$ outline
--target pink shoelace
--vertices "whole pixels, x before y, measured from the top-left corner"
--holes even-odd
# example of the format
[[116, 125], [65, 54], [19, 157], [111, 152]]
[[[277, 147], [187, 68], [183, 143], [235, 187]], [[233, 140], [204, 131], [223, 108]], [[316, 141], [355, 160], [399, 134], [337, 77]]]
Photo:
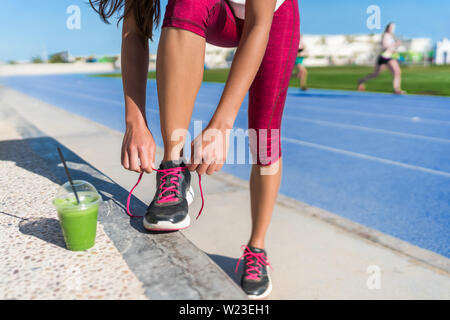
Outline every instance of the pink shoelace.
[[[272, 267], [269, 262], [267, 256], [263, 252], [259, 253], [252, 252], [247, 245], [243, 245], [241, 248], [244, 252], [242, 256], [238, 260], [235, 271], [236, 273], [238, 270], [239, 264], [242, 259], [247, 259], [247, 267], [246, 271], [247, 275], [244, 277], [247, 279], [258, 280], [260, 279], [261, 271], [259, 270], [261, 266], [269, 266], [272, 270]], [[256, 265], [251, 265], [254, 264]]]
[[[175, 201], [177, 200], [175, 195], [180, 192], [175, 187], [179, 185], [178, 180], [181, 176], [181, 172], [188, 169], [185, 167], [175, 167], [177, 168], [161, 169], [152, 169], [155, 171], [163, 174], [159, 180], [163, 182], [160, 185], [160, 194], [159, 192], [157, 203], [163, 203]], [[132, 194], [134, 190], [138, 185], [143, 177], [143, 173], [140, 173], [138, 180], [134, 186], [130, 191], [128, 196], [126, 209], [127, 213], [130, 217], [143, 217], [134, 215], [130, 211], [130, 203]], [[196, 219], [200, 218], [204, 205], [204, 200], [201, 182], [201, 175], [198, 173], [200, 193], [201, 194], [202, 204]], [[165, 185], [170, 176], [170, 182], [175, 185], [167, 187]]]

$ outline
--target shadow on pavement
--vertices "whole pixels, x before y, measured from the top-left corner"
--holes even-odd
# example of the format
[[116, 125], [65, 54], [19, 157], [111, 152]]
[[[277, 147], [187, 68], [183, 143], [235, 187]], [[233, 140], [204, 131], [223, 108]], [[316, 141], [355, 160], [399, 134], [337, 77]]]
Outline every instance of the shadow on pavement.
[[[124, 189], [56, 140], [49, 137], [40, 137], [18, 140], [0, 141], [0, 161], [13, 161], [18, 166], [46, 178], [59, 185], [67, 181], [66, 175], [58, 154], [56, 147], [60, 146], [73, 179], [79, 179], [88, 181], [96, 187], [103, 200], [99, 214], [99, 222], [107, 221], [116, 225], [120, 231], [120, 224], [129, 221], [130, 226], [141, 233], [164, 237], [175, 233], [159, 232], [149, 232], [143, 226], [142, 217], [127, 217], [125, 206], [129, 191]], [[26, 219], [13, 215], [21, 220], [19, 224], [19, 229], [22, 233], [33, 236], [49, 243], [65, 248], [65, 243], [58, 219], [38, 217], [30, 219]], [[236, 274], [235, 270], [237, 259], [219, 255], [209, 254], [210, 258], [218, 265], [238, 284], [240, 283], [241, 266]], [[130, 205], [131, 210], [140, 214], [144, 213], [147, 206], [133, 195]], [[117, 216], [108, 215], [113, 212]], [[121, 207], [118, 211], [116, 206]]]
[[240, 285], [242, 270], [242, 260], [239, 266], [239, 268], [237, 272], [235, 272], [235, 270], [238, 259], [214, 254], [207, 254], [232, 280], [238, 285], [240, 286]]
[[[128, 191], [103, 174], [56, 140], [48, 136], [34, 137], [25, 134], [23, 140], [0, 141], [0, 165], [3, 165], [2, 161], [9, 161], [26, 170], [46, 178], [60, 186], [67, 178], [56, 148], [59, 146], [62, 150], [73, 179], [80, 179], [88, 181], [93, 184], [101, 195], [103, 200], [99, 209], [98, 220], [104, 230], [133, 272], [144, 285], [146, 294], [151, 300], [172, 297], [176, 299], [245, 299], [245, 295], [222, 272], [218, 272], [217, 266], [179, 232], [158, 234], [149, 234], [142, 225], [142, 217], [129, 218], [124, 207], [127, 201]], [[38, 211], [33, 218], [19, 220], [19, 230], [24, 234], [30, 235], [52, 244], [65, 248], [65, 244], [58, 220], [50, 218], [40, 216]], [[130, 208], [139, 215], [145, 212], [146, 205], [136, 197], [132, 197]], [[34, 194], [24, 194], [21, 201], [33, 201]], [[221, 258], [220, 262], [225, 262], [228, 267], [234, 263]], [[6, 213], [19, 219], [18, 213]], [[204, 278], [204, 273], [208, 274], [211, 278]], [[34, 181], [20, 181], [27, 184]], [[210, 287], [217, 289], [211, 292]], [[12, 176], [7, 178], [17, 178]]]
[[65, 249], [66, 248], [65, 243], [59, 222], [57, 219], [51, 218], [33, 218], [35, 219], [22, 220], [19, 224], [19, 231], [24, 234], [33, 236], [49, 243], [56, 245]]
[[[26, 138], [22, 140], [12, 140], [0, 141], [0, 161], [12, 161], [18, 166], [24, 169], [44, 177], [59, 185], [67, 181], [67, 178], [56, 148], [59, 146], [61, 149], [70, 171], [72, 179], [86, 180], [95, 186], [102, 197], [103, 201], [103, 205], [108, 211], [108, 206], [107, 202], [111, 201], [120, 208], [125, 218], [128, 218], [125, 208], [128, 194], [128, 190], [124, 189], [62, 144], [49, 136], [33, 138]], [[39, 231], [32, 231], [38, 227], [56, 227], [57, 220], [47, 219], [43, 219], [38, 224], [35, 220], [25, 230], [31, 234], [36, 233], [38, 238], [41, 237]], [[145, 212], [146, 205], [141, 201], [133, 196], [131, 200], [130, 209], [134, 212]], [[129, 218], [129, 223], [133, 228], [142, 233], [149, 233], [142, 227], [142, 218]], [[101, 221], [101, 216], [99, 211], [99, 221]], [[44, 236], [42, 239], [47, 241]]]

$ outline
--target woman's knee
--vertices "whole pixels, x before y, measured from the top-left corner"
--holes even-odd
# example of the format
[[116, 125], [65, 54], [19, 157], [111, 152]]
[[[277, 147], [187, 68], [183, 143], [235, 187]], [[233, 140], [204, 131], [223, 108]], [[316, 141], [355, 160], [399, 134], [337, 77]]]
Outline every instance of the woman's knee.
[[270, 162], [266, 163], [258, 163], [254, 164], [258, 169], [260, 175], [275, 175], [281, 172], [282, 158], [280, 154], [278, 157], [272, 159]]
[[261, 166], [269, 166], [274, 163], [278, 161], [281, 156], [280, 129], [259, 129], [249, 128], [248, 132], [250, 149], [252, 156], [252, 163]]

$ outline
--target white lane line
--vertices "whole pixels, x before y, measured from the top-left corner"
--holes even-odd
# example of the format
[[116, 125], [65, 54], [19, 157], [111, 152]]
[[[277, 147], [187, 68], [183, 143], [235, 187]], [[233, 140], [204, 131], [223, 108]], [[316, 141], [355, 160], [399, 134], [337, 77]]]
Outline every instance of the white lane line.
[[[450, 114], [450, 110], [442, 108], [437, 109], [432, 107], [418, 106], [412, 106], [405, 104], [400, 104], [402, 105], [392, 103], [394, 104], [387, 107], [393, 110], [400, 111], [398, 110], [405, 111], [403, 110], [414, 112], [438, 112], [443, 113]], [[358, 107], [362, 105], [363, 103], [363, 106], [365, 101], [358, 101], [360, 102], [352, 101], [346, 101], [346, 104], [351, 107]], [[377, 107], [381, 105], [385, 105], [388, 101], [378, 102], [370, 101], [366, 101], [371, 103], [369, 105], [368, 103], [368, 108], [373, 107]], [[423, 102], [424, 106], [427, 102]]]
[[[296, 105], [297, 109], [307, 109], [315, 111], [321, 111], [331, 113], [342, 113], [359, 115], [376, 117], [385, 118], [391, 118], [395, 119], [406, 120], [410, 122], [414, 120], [415, 116], [410, 117], [404, 116], [393, 115], [377, 113], [366, 112], [346, 110], [333, 109], [314, 106]], [[450, 126], [450, 121], [430, 119], [423, 118], [419, 117], [420, 118], [420, 122], [446, 125]], [[289, 109], [285, 109], [286, 112]], [[287, 116], [287, 113], [284, 114]]]
[[115, 100], [99, 97], [89, 94], [84, 94], [77, 91], [71, 90], [58, 89], [54, 88], [50, 88], [45, 86], [41, 86], [34, 84], [33, 87], [42, 89], [45, 91], [53, 92], [57, 92], [65, 94], [67, 97], [67, 94], [86, 98], [99, 101], [105, 102], [109, 104], [114, 104], [122, 106], [124, 106], [124, 102], [120, 102]]
[[87, 92], [94, 90], [96, 94], [100, 94], [100, 92], [103, 94], [123, 94], [122, 87], [120, 87], [120, 90], [111, 90], [103, 88], [98, 88], [98, 86], [94, 87], [95, 86], [89, 86], [90, 82], [89, 84], [87, 80], [73, 80], [69, 82], [61, 82], [53, 80], [48, 80], [47, 78], [47, 82], [43, 84], [54, 86], [62, 89], [67, 88], [74, 90], [86, 90]]
[[[446, 96], [431, 96], [412, 94], [408, 94], [406, 97], [396, 97], [401, 99], [396, 101], [402, 104], [397, 104], [396, 108], [409, 109], [420, 109], [426, 111], [435, 111], [447, 113], [450, 113], [449, 109], [445, 107], [440, 107], [445, 103], [450, 103], [450, 98]], [[358, 92], [352, 91], [340, 91], [342, 96], [348, 96], [352, 97], [365, 98], [367, 102], [375, 103], [369, 98], [379, 98], [376, 95], [380, 95], [383, 98], [388, 98], [390, 101], [393, 98], [391, 93], [383, 93], [381, 92], [375, 93], [375, 95], [371, 97], [368, 93], [364, 93], [358, 94]], [[413, 106], [409, 105], [411, 98], [418, 98], [425, 103], [429, 102], [433, 104], [431, 107]], [[319, 94], [325, 96], [329, 95], [338, 96], [334, 93], [328, 94], [320, 92]], [[300, 98], [317, 98], [316, 96], [312, 96], [308, 97], [307, 93]], [[353, 104], [360, 104], [360, 101], [347, 100], [353, 102]], [[292, 92], [295, 100], [295, 96], [296, 98], [295, 92]], [[436, 101], [440, 105], [435, 107]], [[403, 100], [403, 98], [407, 98], [409, 100]], [[429, 101], [423, 101], [425, 100], [431, 100]], [[384, 104], [382, 103], [376, 103], [379, 104]], [[413, 101], [417, 101], [416, 99]]]
[[[69, 94], [76, 96], [103, 102], [110, 104], [114, 104], [123, 107], [125, 106], [125, 102], [121, 99], [120, 101], [115, 100], [101, 97], [93, 95], [93, 93], [82, 93], [78, 91], [74, 90], [68, 90], [60, 88], [50, 87], [45, 86], [41, 85], [33, 84], [33, 88], [43, 89], [44, 90], [58, 92], [66, 95]], [[196, 103], [194, 108], [197, 106], [206, 107], [204, 106], [208, 107], [211, 105], [205, 103], [199, 102], [201, 103]], [[150, 107], [152, 106], [147, 106]]]
[[361, 130], [361, 131], [376, 132], [384, 134], [393, 135], [410, 138], [426, 140], [444, 143], [450, 143], [450, 139], [439, 138], [413, 134], [406, 133], [388, 130], [374, 128], [354, 125], [345, 124], [320, 120], [311, 119], [307, 118], [292, 116], [285, 116], [286, 119], [291, 120], [296, 120], [306, 122], [315, 123], [320, 125], [337, 127], [341, 128]]
[[396, 166], [417, 171], [419, 171], [431, 174], [445, 177], [450, 178], [450, 173], [443, 171], [436, 170], [395, 161], [377, 157], [364, 154], [331, 147], [295, 139], [283, 137], [280, 140], [295, 144], [337, 153], [359, 158]]

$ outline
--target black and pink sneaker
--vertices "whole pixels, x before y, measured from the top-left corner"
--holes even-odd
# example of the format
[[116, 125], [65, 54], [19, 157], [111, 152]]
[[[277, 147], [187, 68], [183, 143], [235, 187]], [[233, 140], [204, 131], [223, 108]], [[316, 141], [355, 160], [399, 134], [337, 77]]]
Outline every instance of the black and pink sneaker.
[[250, 299], [264, 299], [272, 292], [272, 283], [267, 268], [270, 264], [267, 257], [266, 251], [263, 249], [253, 247], [249, 245], [241, 246], [244, 251], [243, 255], [239, 259], [236, 268], [236, 272], [238, 269], [239, 263], [241, 259], [245, 260], [244, 270], [241, 281], [241, 287]]
[[190, 218], [188, 212], [188, 207], [192, 202], [194, 198], [193, 188], [191, 186], [191, 175], [184, 162], [162, 161], [157, 172], [156, 182], [157, 184], [157, 189], [153, 200], [150, 204], [143, 219], [143, 225], [147, 230], [156, 231], [168, 231], [184, 229], [190, 225]]

